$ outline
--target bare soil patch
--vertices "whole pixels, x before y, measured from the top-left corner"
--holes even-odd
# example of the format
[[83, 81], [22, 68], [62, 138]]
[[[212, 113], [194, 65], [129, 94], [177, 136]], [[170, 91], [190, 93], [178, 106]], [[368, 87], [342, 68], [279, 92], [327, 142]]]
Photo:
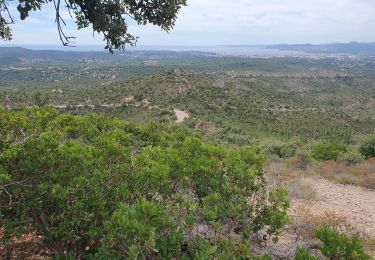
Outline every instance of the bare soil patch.
[[174, 112], [177, 118], [176, 122], [178, 123], [182, 123], [185, 119], [189, 118], [189, 114], [186, 112], [182, 110], [176, 109], [175, 107]]
[[[38, 235], [35, 231], [32, 231], [18, 238], [13, 238], [9, 244], [4, 245], [0, 244], [0, 259], [9, 260], [23, 259], [28, 260], [38, 260], [51, 259], [53, 254], [52, 254], [51, 250], [46, 247], [43, 243], [42, 237]], [[3, 235], [3, 228], [0, 228], [0, 240]]]
[[[310, 201], [309, 206], [312, 213], [316, 215], [323, 215], [327, 213], [332, 213], [344, 217], [350, 225], [357, 229], [362, 234], [375, 238], [375, 191], [356, 186], [339, 184], [323, 179], [317, 179], [307, 178], [303, 180], [312, 186], [315, 191], [319, 194], [319, 201]], [[295, 207], [302, 203], [307, 203], [303, 201], [294, 201], [291, 207]]]
[[[375, 191], [357, 186], [340, 184], [321, 178], [299, 178], [297, 183], [301, 183], [307, 185], [312, 188], [315, 194], [314, 196], [292, 196], [290, 208], [288, 214], [291, 221], [281, 232], [279, 241], [275, 243], [270, 240], [265, 241], [257, 250], [260, 252], [270, 254], [273, 259], [294, 259], [295, 253], [298, 247], [302, 247], [306, 248], [320, 259], [322, 258], [318, 249], [321, 242], [314, 237], [315, 230], [325, 225], [337, 229], [341, 232], [350, 236], [358, 232], [363, 240], [365, 247], [369, 254], [375, 258], [375, 250], [374, 246], [375, 236]], [[297, 188], [292, 185], [292, 189]]]

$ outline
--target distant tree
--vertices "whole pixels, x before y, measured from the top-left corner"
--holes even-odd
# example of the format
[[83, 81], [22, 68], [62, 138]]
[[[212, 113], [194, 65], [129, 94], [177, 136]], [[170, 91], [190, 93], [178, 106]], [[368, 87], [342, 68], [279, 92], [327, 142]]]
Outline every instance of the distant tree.
[[[63, 9], [68, 10], [70, 15], [75, 19], [78, 29], [86, 28], [91, 25], [94, 31], [98, 33], [102, 33], [106, 42], [105, 48], [111, 52], [115, 49], [123, 49], [126, 44], [135, 45], [137, 38], [128, 32], [128, 26], [125, 20], [125, 17], [135, 20], [139, 25], [145, 25], [149, 23], [159, 26], [164, 30], [168, 31], [173, 28], [178, 13], [181, 7], [186, 6], [186, 0], [84, 0], [19, 0], [19, 4], [17, 7], [21, 20], [25, 20], [29, 15], [30, 11], [40, 10], [49, 3], [53, 3], [56, 11], [56, 21], [58, 32], [60, 39], [64, 45], [70, 45], [72, 37], [66, 35], [63, 30], [64, 21], [61, 15]], [[10, 0], [0, 0], [0, 38], [4, 40], [12, 40], [12, 32], [9, 25], [14, 23], [15, 21], [9, 9], [9, 4]]]

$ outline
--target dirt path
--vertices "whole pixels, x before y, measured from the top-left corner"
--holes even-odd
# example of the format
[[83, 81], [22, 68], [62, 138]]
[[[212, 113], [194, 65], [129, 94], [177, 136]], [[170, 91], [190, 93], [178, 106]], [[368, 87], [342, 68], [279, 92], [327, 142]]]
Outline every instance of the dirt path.
[[[311, 253], [316, 253], [316, 256], [320, 259], [318, 251], [314, 249], [320, 242], [314, 236], [315, 229], [324, 224], [337, 227], [340, 231], [349, 234], [360, 232], [362, 238], [369, 239], [375, 239], [375, 191], [366, 189], [356, 186], [339, 184], [323, 179], [304, 178], [300, 180], [312, 187], [316, 193], [316, 198], [308, 199], [291, 199], [291, 206], [289, 210], [290, 224], [284, 227], [279, 237], [279, 241], [276, 244], [269, 240], [262, 246], [256, 249], [261, 253], [265, 253], [271, 255], [273, 259], [294, 259], [297, 247], [301, 246], [309, 248]], [[367, 247], [367, 252], [375, 258], [375, 252], [374, 248]], [[347, 226], [343, 223], [350, 224]]]
[[189, 118], [189, 114], [186, 112], [182, 110], [176, 109], [175, 107], [174, 111], [176, 115], [177, 119], [176, 121], [177, 123], [181, 123], [187, 118]]
[[[349, 224], [355, 228], [361, 233], [369, 236], [375, 238], [375, 191], [362, 188], [357, 186], [337, 184], [327, 180], [306, 178], [304, 181], [312, 186], [313, 189], [318, 193], [319, 199], [318, 201], [309, 201], [309, 206], [313, 214], [319, 215], [323, 215], [326, 213], [333, 213], [343, 217], [347, 220]], [[297, 207], [299, 203], [306, 203], [306, 201], [302, 202], [296, 201], [292, 203], [293, 207]]]

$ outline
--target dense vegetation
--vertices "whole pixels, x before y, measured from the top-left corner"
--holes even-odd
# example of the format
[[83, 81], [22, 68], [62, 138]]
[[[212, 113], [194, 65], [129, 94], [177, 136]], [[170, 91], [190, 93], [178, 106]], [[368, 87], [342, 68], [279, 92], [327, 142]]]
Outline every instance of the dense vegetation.
[[[109, 58], [100, 53], [66, 53], [62, 58], [57, 57], [59, 52], [28, 51], [16, 49], [12, 52], [17, 59], [11, 64], [3, 65], [0, 71], [2, 78], [1, 82], [0, 99], [4, 106], [17, 110], [22, 105], [41, 105], [50, 103], [60, 109], [73, 114], [84, 114], [94, 112], [108, 116], [127, 119], [138, 123], [154, 121], [168, 122], [175, 120], [173, 109], [178, 108], [187, 111], [191, 117], [184, 123], [192, 129], [200, 122], [211, 122], [215, 127], [215, 131], [207, 133], [205, 138], [231, 144], [252, 144], [267, 139], [289, 140], [297, 138], [304, 142], [314, 140], [333, 140], [349, 144], [358, 143], [360, 136], [375, 134], [374, 79], [371, 66], [365, 67], [366, 61], [354, 59], [320, 59], [314, 60], [288, 57], [267, 59], [234, 57], [222, 57], [209, 53], [185, 52], [139, 52], [117, 53]], [[158, 61], [158, 66], [145, 66], [143, 62], [149, 59]], [[3, 51], [6, 58], [7, 52]]]
[[[139, 258], [190, 258], [207, 259], [254, 258], [256, 254], [251, 249], [258, 231], [264, 230], [276, 238], [287, 219], [287, 193], [282, 189], [271, 188], [266, 181], [277, 176], [278, 182], [293, 174], [314, 174], [339, 183], [358, 185], [375, 190], [375, 176], [373, 170], [375, 115], [373, 59], [334, 58], [312, 59], [291, 57], [267, 58], [222, 57], [212, 53], [184, 52], [137, 52], [117, 53], [109, 57], [100, 52], [84, 53], [45, 51], [10, 50], [0, 49], [0, 101], [3, 106], [0, 111], [0, 226], [5, 228], [5, 239], [33, 230], [42, 235], [46, 244], [59, 256], [108, 259]], [[358, 240], [346, 238], [334, 231], [326, 230], [320, 232], [323, 245], [365, 255]], [[262, 170], [267, 157], [267, 163], [282, 163], [287, 169], [278, 166], [267, 174]], [[177, 125], [174, 109], [184, 110], [190, 116]], [[300, 259], [315, 259], [301, 248]], [[153, 61], [156, 65], [143, 64], [147, 60]]]
[[203, 142], [199, 137], [180, 127], [151, 124], [137, 126], [129, 122], [92, 115], [81, 117], [62, 114], [51, 108], [34, 108], [15, 113], [0, 109], [0, 180], [1, 224], [5, 227], [7, 235], [20, 234], [32, 227], [43, 235], [46, 243], [61, 255], [69, 255], [73, 257], [92, 256], [103, 259], [132, 258], [197, 258], [208, 259], [218, 257], [227, 259], [234, 256], [251, 257], [251, 235], [266, 227], [270, 235], [277, 236], [280, 229], [287, 220], [286, 211], [288, 204], [285, 191], [277, 190], [267, 194], [263, 170], [264, 157], [257, 147], [227, 148]]

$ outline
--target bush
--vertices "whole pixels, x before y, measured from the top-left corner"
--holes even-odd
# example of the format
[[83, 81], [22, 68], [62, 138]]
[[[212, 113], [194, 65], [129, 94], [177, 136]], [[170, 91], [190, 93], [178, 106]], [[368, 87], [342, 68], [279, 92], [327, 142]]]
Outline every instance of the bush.
[[313, 148], [312, 152], [312, 156], [315, 160], [322, 161], [334, 160], [337, 161], [339, 157], [347, 151], [347, 147], [345, 145], [332, 141], [328, 142], [323, 142], [318, 144]]
[[339, 161], [343, 162], [348, 165], [356, 165], [362, 162], [364, 159], [363, 157], [359, 152], [350, 150], [350, 151], [347, 152], [343, 154], [339, 157]]
[[306, 151], [300, 150], [302, 151], [298, 151], [295, 156], [289, 158], [285, 161], [289, 168], [296, 169], [306, 170], [308, 166], [311, 162], [311, 160], [308, 153]]
[[297, 149], [297, 145], [294, 143], [272, 142], [274, 143], [272, 143], [265, 145], [265, 151], [267, 155], [276, 155], [280, 158], [289, 158], [295, 155], [295, 153]]
[[295, 259], [298, 260], [317, 260], [319, 259], [314, 256], [313, 256], [303, 248], [298, 248], [297, 251]]
[[[358, 234], [351, 237], [348, 237], [344, 235], [339, 233], [337, 230], [328, 228], [329, 227], [324, 227], [317, 230], [316, 235], [322, 242], [320, 250], [323, 255], [329, 259], [335, 260], [339, 260], [343, 259], [348, 260], [368, 260], [372, 258], [366, 253], [364, 249], [361, 241]], [[317, 259], [309, 254], [305, 249], [300, 248], [297, 252], [296, 258], [297, 260], [308, 259]]]
[[[0, 223], [5, 229], [5, 239], [26, 232], [30, 226], [44, 237], [44, 241], [57, 254], [65, 257], [110, 259], [139, 258], [155, 259], [190, 258], [231, 258], [235, 257], [250, 258], [251, 234], [267, 226], [269, 235], [277, 237], [282, 226], [287, 220], [287, 194], [285, 190], [277, 190], [267, 195], [263, 169], [264, 157], [257, 147], [227, 148], [206, 143], [180, 127], [155, 124], [137, 126], [127, 122], [94, 115], [82, 117], [59, 114], [51, 108], [35, 108], [19, 112], [10, 112], [0, 109], [0, 138], [3, 142], [0, 152], [1, 179], [0, 188]], [[208, 232], [198, 232], [204, 226]], [[234, 231], [239, 236], [232, 236]]]
[[366, 158], [364, 159], [368, 159], [374, 157], [375, 157], [375, 138], [373, 138], [368, 140], [361, 145], [359, 150], [362, 156]]
[[365, 260], [370, 259], [370, 256], [366, 254], [364, 250], [360, 239], [358, 233], [350, 238], [340, 233], [336, 230], [325, 227], [317, 230], [316, 235], [323, 243], [320, 250], [321, 250], [322, 254], [330, 259], [358, 259]]

